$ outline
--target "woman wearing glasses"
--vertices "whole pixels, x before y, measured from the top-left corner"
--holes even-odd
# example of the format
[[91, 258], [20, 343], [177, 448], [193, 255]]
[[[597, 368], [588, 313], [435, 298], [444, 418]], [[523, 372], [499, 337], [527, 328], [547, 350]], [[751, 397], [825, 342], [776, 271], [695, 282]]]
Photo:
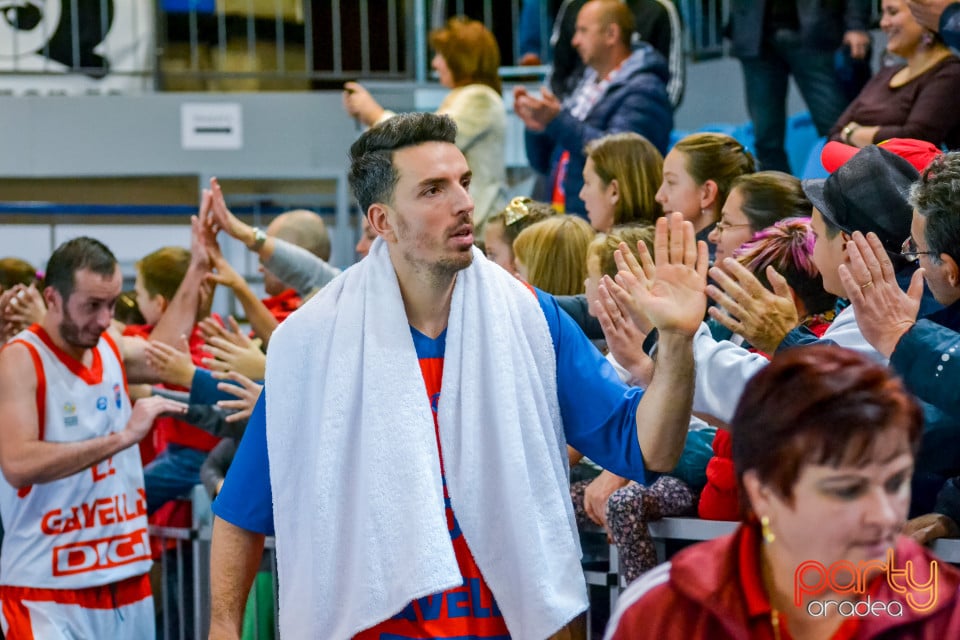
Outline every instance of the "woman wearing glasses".
[[733, 181], [728, 195], [723, 205], [720, 218], [708, 236], [708, 241], [715, 246], [715, 260], [718, 265], [725, 257], [731, 257], [740, 246], [750, 241], [754, 234], [782, 219], [792, 217], [809, 217], [811, 206], [804, 194], [799, 179], [784, 173], [773, 170], [740, 176]]

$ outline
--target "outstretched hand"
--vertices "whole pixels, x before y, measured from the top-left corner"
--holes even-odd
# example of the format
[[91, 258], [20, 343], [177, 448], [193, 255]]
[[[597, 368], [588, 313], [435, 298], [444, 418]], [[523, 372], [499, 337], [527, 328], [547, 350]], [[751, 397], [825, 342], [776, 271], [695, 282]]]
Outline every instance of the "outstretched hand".
[[237, 291], [241, 290], [245, 287], [249, 286], [246, 281], [223, 256], [219, 251], [211, 254], [211, 265], [213, 270], [205, 276], [206, 282], [217, 285], [223, 286], [233, 291]]
[[773, 354], [790, 331], [800, 323], [791, 288], [783, 277], [770, 265], [765, 272], [774, 291], [768, 290], [752, 272], [732, 258], [725, 258], [722, 269], [715, 266], [708, 273], [719, 286], [707, 285], [707, 294], [718, 303], [722, 310], [715, 307], [708, 310], [709, 316], [731, 331], [742, 336], [754, 347], [767, 354]]
[[233, 330], [229, 332], [224, 331], [225, 335], [218, 335], [207, 337], [207, 349], [213, 357], [204, 359], [203, 363], [211, 370], [225, 372], [235, 371], [251, 379], [262, 380], [265, 374], [266, 357], [261, 348], [261, 340], [253, 339], [240, 331], [235, 321], [230, 318]]
[[152, 428], [155, 419], [162, 414], [173, 416], [183, 416], [187, 411], [188, 405], [162, 396], [152, 396], [138, 400], [134, 403], [131, 416], [124, 430], [132, 437], [134, 443], [140, 442]]
[[213, 377], [219, 380], [228, 380], [235, 383], [221, 382], [217, 385], [218, 390], [235, 395], [237, 400], [221, 400], [216, 403], [218, 407], [232, 411], [226, 418], [227, 422], [237, 422], [249, 418], [263, 388], [262, 385], [235, 371], [229, 372], [213, 372]]
[[[214, 231], [222, 230], [230, 236], [246, 244], [252, 241], [253, 229], [248, 225], [237, 218], [230, 210], [226, 204], [222, 189], [216, 177], [212, 177], [210, 181], [210, 203], [203, 217], [205, 226]], [[204, 193], [209, 192], [205, 189]]]
[[196, 368], [189, 352], [189, 346], [185, 336], [181, 336], [176, 347], [157, 341], [149, 341], [145, 348], [146, 363], [157, 373], [160, 380], [167, 384], [190, 388]]
[[846, 247], [849, 264], [839, 265], [839, 275], [847, 297], [853, 305], [858, 325], [863, 336], [878, 352], [889, 358], [900, 339], [916, 322], [923, 293], [923, 269], [918, 269], [913, 275], [908, 291], [904, 292], [897, 282], [893, 266], [879, 238], [872, 232], [865, 237], [861, 232], [855, 232]]
[[[652, 276], [634, 260], [628, 259], [626, 247], [622, 247], [615, 252], [615, 259], [619, 269], [614, 285], [609, 276], [604, 276], [604, 283], [622, 309], [626, 309], [638, 326], [643, 326], [644, 315], [661, 334], [671, 333], [690, 337], [696, 333], [703, 319], [706, 308], [706, 275], [708, 267], [708, 254], [706, 244], [696, 240], [693, 225], [677, 213], [657, 219], [654, 246], [654, 272]], [[645, 246], [639, 245], [641, 259], [645, 264], [649, 259]]]

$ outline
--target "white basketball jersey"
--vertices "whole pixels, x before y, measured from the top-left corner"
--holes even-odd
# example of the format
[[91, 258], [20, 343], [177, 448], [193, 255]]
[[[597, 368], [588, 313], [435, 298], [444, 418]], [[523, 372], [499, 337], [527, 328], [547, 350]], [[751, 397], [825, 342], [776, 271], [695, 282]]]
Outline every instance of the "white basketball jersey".
[[[0, 477], [0, 513], [5, 531], [0, 552], [0, 584], [41, 588], [70, 589], [103, 585], [148, 572], [151, 564], [142, 466], [138, 447], [132, 446], [86, 470], [62, 479], [17, 490]], [[33, 358], [38, 384], [36, 400], [40, 426], [39, 439], [48, 442], [70, 442], [83, 441], [123, 430], [131, 414], [123, 366], [115, 343], [104, 333], [93, 353], [93, 361], [88, 369], [56, 347], [42, 329], [35, 325], [10, 341], [27, 345]]]

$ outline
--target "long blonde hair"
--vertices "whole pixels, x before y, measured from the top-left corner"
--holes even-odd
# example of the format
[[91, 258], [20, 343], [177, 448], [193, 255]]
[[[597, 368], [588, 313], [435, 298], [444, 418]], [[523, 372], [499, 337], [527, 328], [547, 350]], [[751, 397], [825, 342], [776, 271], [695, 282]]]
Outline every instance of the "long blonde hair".
[[595, 234], [590, 224], [580, 217], [572, 215], [558, 215], [534, 224], [522, 231], [514, 242], [513, 248], [516, 259], [527, 269], [527, 280], [531, 285], [554, 295], [576, 295], [584, 293], [584, 282], [586, 278], [586, 261], [587, 249]]

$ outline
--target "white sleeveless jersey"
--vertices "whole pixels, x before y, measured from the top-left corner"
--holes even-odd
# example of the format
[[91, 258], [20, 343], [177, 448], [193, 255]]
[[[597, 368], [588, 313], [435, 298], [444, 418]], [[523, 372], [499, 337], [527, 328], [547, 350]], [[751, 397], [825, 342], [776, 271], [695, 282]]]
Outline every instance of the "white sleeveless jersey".
[[[151, 564], [142, 466], [138, 447], [132, 446], [86, 470], [62, 479], [17, 490], [0, 477], [0, 514], [5, 532], [0, 550], [0, 584], [41, 588], [70, 589], [103, 585], [148, 572]], [[88, 369], [56, 347], [42, 329], [35, 325], [17, 335], [11, 342], [26, 344], [32, 355], [38, 383], [36, 398], [40, 426], [39, 439], [48, 442], [72, 442], [86, 440], [123, 430], [132, 412], [123, 367], [115, 342], [104, 333], [94, 351], [92, 364]]]

